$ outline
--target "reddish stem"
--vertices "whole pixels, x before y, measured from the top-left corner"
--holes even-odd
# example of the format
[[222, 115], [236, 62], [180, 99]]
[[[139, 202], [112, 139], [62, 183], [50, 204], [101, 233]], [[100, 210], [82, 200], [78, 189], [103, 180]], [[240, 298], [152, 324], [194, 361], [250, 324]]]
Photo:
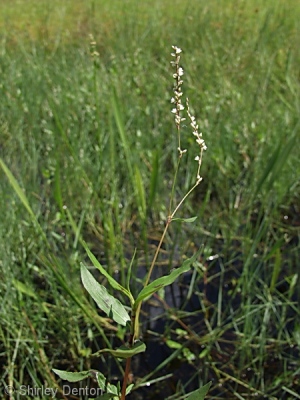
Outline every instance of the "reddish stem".
[[121, 396], [121, 400], [125, 400], [127, 384], [129, 376], [131, 363], [131, 357], [128, 357], [126, 361], [126, 365], [124, 374], [124, 378], [122, 388]]

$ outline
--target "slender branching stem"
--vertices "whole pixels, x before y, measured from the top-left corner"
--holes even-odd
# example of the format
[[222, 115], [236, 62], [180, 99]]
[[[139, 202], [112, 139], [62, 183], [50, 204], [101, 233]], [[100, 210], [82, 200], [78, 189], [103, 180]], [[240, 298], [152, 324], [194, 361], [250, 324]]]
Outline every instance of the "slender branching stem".
[[168, 218], [165, 227], [165, 228], [161, 237], [160, 241], [158, 245], [154, 256], [148, 273], [145, 281], [144, 286], [147, 286], [149, 282], [151, 275], [157, 259], [159, 253], [163, 242], [169, 226], [171, 222], [171, 218], [169, 216]]
[[170, 219], [172, 220], [174, 217], [176, 213], [180, 207], [186, 199], [193, 191], [198, 185], [199, 185], [200, 181], [199, 179], [195, 184], [184, 196], [178, 204], [172, 213], [169, 218]]
[[171, 192], [169, 206], [168, 212], [170, 216], [171, 214], [172, 205], [173, 201], [175, 192], [175, 187], [177, 179], [177, 177], [179, 169], [181, 158], [180, 156], [178, 159], [176, 168], [173, 181]]
[[[182, 104], [182, 92], [181, 87], [183, 82], [182, 77], [184, 73], [183, 69], [179, 66], [181, 49], [175, 46], [171, 46], [175, 52], [171, 54], [176, 59], [170, 63], [175, 69], [173, 76], [175, 80], [174, 91], [174, 97], [170, 100], [174, 105], [172, 112], [175, 116], [175, 124], [177, 129], [178, 139], [178, 148], [179, 154], [172, 185], [167, 219], [164, 230], [162, 234], [144, 283], [144, 287], [148, 286], [155, 265], [169, 226], [178, 210], [191, 193], [200, 183], [202, 179], [200, 175], [200, 169], [202, 162], [202, 158], [203, 150], [206, 150], [206, 146], [201, 133], [199, 133], [197, 124], [195, 118], [191, 113], [188, 100], [186, 100], [187, 114], [191, 122], [190, 124], [193, 130], [193, 134], [196, 138], [196, 142], [199, 146], [199, 154], [195, 159], [198, 164], [196, 183], [192, 187], [183, 197], [172, 211], [175, 194], [175, 186], [177, 181], [177, 177], [182, 156], [187, 150], [181, 148], [181, 122], [186, 119], [181, 117], [181, 113], [185, 108]], [[142, 302], [140, 302], [136, 307], [133, 305], [131, 316], [131, 327], [130, 336], [128, 341], [129, 347], [133, 347], [135, 339], [139, 336], [139, 318]], [[131, 363], [131, 356], [126, 361], [125, 371], [120, 400], [125, 400], [127, 385], [129, 378]]]

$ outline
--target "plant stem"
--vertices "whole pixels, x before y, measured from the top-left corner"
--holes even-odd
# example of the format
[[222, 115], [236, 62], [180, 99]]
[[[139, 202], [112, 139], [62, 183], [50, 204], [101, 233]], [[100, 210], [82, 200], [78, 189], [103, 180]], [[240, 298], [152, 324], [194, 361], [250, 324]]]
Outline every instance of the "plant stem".
[[198, 185], [199, 185], [200, 181], [198, 180], [195, 184], [185, 195], [178, 204], [172, 213], [170, 213], [167, 219], [166, 225], [157, 248], [150, 267], [144, 286], [145, 287], [148, 285], [152, 272], [158, 256], [160, 250], [169, 226], [176, 213], [182, 204], [185, 200]]
[[165, 228], [162, 235], [159, 243], [156, 249], [155, 255], [154, 256], [148, 273], [144, 285], [145, 288], [148, 285], [152, 272], [158, 256], [160, 250], [164, 239], [167, 231], [172, 219], [169, 215], [166, 223]]
[[[173, 197], [174, 199], [175, 186], [180, 163], [182, 155], [181, 151], [178, 161], [173, 182], [170, 200], [169, 209], [169, 213], [164, 230], [161, 237], [155, 253], [149, 270], [145, 281], [144, 286], [145, 287], [147, 286], [150, 280], [152, 273], [154, 267], [169, 226], [176, 213], [182, 204], [189, 195], [196, 187], [200, 183], [201, 179], [198, 179], [194, 186], [190, 189], [178, 204], [175, 208], [173, 212], [171, 212]], [[138, 304], [137, 309], [132, 311], [131, 320], [131, 331], [129, 341], [129, 347], [132, 347], [135, 339], [138, 333], [138, 329], [136, 326], [136, 321], [138, 325], [140, 311], [142, 302]], [[131, 357], [127, 358], [121, 394], [121, 400], [125, 400], [126, 394], [126, 389], [129, 375], [130, 371], [131, 361]], [[180, 148], [180, 129], [178, 126], [178, 130], [179, 150]]]
[[127, 384], [130, 371], [131, 361], [131, 357], [130, 357], [126, 359], [126, 365], [124, 374], [124, 378], [122, 388], [121, 396], [121, 400], [125, 400]]
[[175, 187], [177, 179], [178, 172], [181, 159], [181, 157], [178, 158], [178, 159], [176, 168], [172, 185], [171, 195], [170, 197], [169, 208], [168, 212], [170, 216], [171, 214], [172, 204], [173, 202], [175, 190]]
[[[154, 266], [165, 236], [168, 228], [172, 220], [170, 216], [169, 216], [167, 220], [166, 225], [157, 248], [153, 259], [146, 279], [144, 286], [147, 286], [149, 282]], [[119, 400], [125, 400], [127, 383], [130, 371], [131, 361], [131, 357], [130, 357], [126, 359], [126, 363], [122, 388], [121, 395], [121, 399]], [[129, 347], [132, 347], [137, 331], [136, 333], [135, 326], [135, 322], [136, 314], [138, 317], [140, 310], [141, 306], [141, 302], [137, 308], [131, 316], [131, 332], [129, 340]]]
[[[124, 377], [123, 382], [121, 394], [121, 400], [125, 400], [127, 384], [129, 376], [131, 363], [131, 357], [130, 357], [126, 359], [126, 364], [124, 373]], [[131, 327], [130, 336], [128, 341], [130, 349], [132, 347], [134, 343], [135, 331], [135, 323], [136, 313], [137, 312], [133, 311], [131, 317]]]
[[168, 220], [170, 220], [171, 221], [174, 217], [177, 211], [180, 207], [182, 204], [186, 199], [199, 184], [202, 181], [198, 180], [197, 181], [193, 187], [188, 191], [178, 204], [171, 215], [169, 216]]

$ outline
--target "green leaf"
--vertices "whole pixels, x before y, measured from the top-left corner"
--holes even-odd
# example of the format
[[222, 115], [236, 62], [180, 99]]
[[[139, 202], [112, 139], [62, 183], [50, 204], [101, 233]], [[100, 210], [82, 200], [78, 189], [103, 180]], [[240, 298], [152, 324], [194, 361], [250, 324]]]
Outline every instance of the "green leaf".
[[198, 217], [196, 215], [195, 217], [185, 218], [173, 218], [172, 221], [177, 221], [189, 223], [193, 223]]
[[108, 392], [104, 394], [98, 399], [111, 399], [111, 398], [115, 399], [115, 398], [119, 400], [119, 396], [118, 395], [119, 391], [117, 387], [117, 386], [114, 385], [109, 383], [108, 381], [106, 384], [106, 379], [104, 375], [100, 372], [98, 370], [96, 376], [99, 387], [103, 392]]
[[211, 382], [210, 382], [201, 388], [193, 392], [185, 399], [187, 400], [204, 400], [207, 393], [211, 385]]
[[200, 360], [201, 359], [205, 357], [209, 354], [211, 349], [210, 348], [208, 345], [207, 348], [206, 346], [199, 355]]
[[110, 349], [106, 348], [99, 351], [91, 355], [93, 356], [97, 356], [101, 354], [102, 353], [109, 353], [115, 357], [118, 358], [129, 358], [137, 354], [145, 351], [146, 349], [146, 345], [140, 341], [139, 341], [134, 344], [132, 348], [128, 348], [128, 347], [124, 345], [119, 348], [115, 350]]
[[127, 386], [126, 391], [126, 395], [130, 394], [130, 391], [131, 393], [133, 386], [134, 388], [134, 384], [131, 384]]
[[58, 375], [61, 379], [71, 382], [77, 382], [85, 379], [91, 376], [95, 376], [94, 375], [92, 371], [73, 372], [69, 372], [56, 369], [52, 369], [53, 372]]
[[190, 270], [191, 265], [195, 262], [201, 251], [200, 248], [192, 257], [184, 261], [182, 266], [172, 271], [169, 275], [158, 278], [142, 289], [134, 303], [134, 308], [136, 309], [139, 303], [163, 287], [171, 284], [182, 274]]
[[104, 391], [106, 386], [106, 379], [104, 375], [103, 376], [102, 372], [98, 372], [96, 378], [97, 376], [97, 381], [100, 389]]
[[97, 380], [99, 387], [102, 391], [105, 391], [106, 389], [106, 379], [104, 375], [100, 372], [99, 371], [96, 375]]
[[119, 391], [117, 386], [113, 384], [107, 383], [106, 390], [109, 393], [114, 395], [115, 396], [119, 394]]
[[166, 345], [170, 348], [176, 349], [181, 348], [182, 348], [182, 344], [178, 342], [171, 340], [166, 340]]
[[119, 300], [110, 295], [105, 287], [99, 284], [85, 266], [81, 262], [81, 278], [84, 286], [91, 296], [95, 301], [101, 310], [103, 311], [111, 318], [116, 322], [124, 326], [126, 325], [127, 321], [130, 321], [130, 318], [126, 310]]
[[132, 294], [125, 288], [121, 285], [112, 277], [109, 274], [103, 267], [89, 249], [86, 243], [82, 240], [81, 242], [87, 254], [94, 266], [95, 267], [106, 277], [110, 285], [115, 289], [122, 292], [123, 293], [130, 299], [132, 305], [134, 301]]
[[[131, 261], [129, 265], [127, 273], [127, 277], [126, 282], [127, 289], [131, 294], [130, 289], [130, 281], [132, 268], [133, 264], [136, 254], [136, 248], [135, 248], [133, 253]], [[132, 305], [133, 303], [133, 302], [131, 303]], [[134, 301], [134, 299], [132, 300]]]

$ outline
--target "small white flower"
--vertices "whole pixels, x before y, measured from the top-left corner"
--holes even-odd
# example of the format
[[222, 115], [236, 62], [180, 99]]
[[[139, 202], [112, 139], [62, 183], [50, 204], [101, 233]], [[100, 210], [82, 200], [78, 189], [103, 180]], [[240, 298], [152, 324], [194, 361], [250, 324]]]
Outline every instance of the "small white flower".
[[178, 91], [174, 91], [174, 92], [176, 96], [176, 97], [180, 97], [184, 94], [183, 93]]
[[183, 51], [181, 49], [176, 46], [172, 46], [173, 50], [175, 50], [176, 55], [181, 53]]
[[178, 75], [181, 76], [185, 75], [184, 74], [184, 72], [183, 68], [179, 67], [178, 71]]
[[196, 142], [202, 147], [203, 144], [205, 143], [203, 139], [199, 138], [198, 139], [197, 137]]

